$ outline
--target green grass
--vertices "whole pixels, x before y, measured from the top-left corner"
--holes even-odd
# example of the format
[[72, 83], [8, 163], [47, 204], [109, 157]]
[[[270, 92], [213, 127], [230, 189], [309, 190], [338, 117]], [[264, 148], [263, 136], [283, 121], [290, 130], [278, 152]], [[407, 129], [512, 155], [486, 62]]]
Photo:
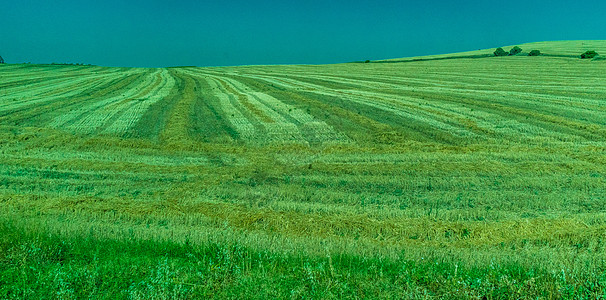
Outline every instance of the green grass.
[[606, 42], [603, 40], [566, 40], [564, 41], [551, 41], [524, 43], [507, 46], [498, 46], [494, 48], [444, 54], [413, 57], [399, 58], [382, 60], [378, 60], [378, 62], [408, 61], [429, 60], [436, 60], [448, 58], [473, 57], [483, 57], [492, 56], [496, 48], [501, 47], [507, 52], [514, 46], [518, 46], [523, 49], [522, 55], [526, 55], [533, 50], [540, 50], [543, 55], [554, 56], [575, 57], [580, 58], [580, 55], [586, 51], [591, 50], [597, 51], [599, 53], [606, 53]]
[[255, 249], [239, 241], [193, 244], [187, 240], [183, 243], [144, 240], [100, 238], [92, 231], [76, 239], [58, 235], [48, 236], [34, 229], [23, 233], [22, 228], [2, 224], [3, 269], [1, 274], [5, 282], [0, 289], [0, 293], [6, 298], [122, 298], [230, 298], [241, 297], [258, 299], [275, 298], [355, 298], [359, 297], [380, 298], [422, 298], [438, 295], [459, 298], [475, 297], [502, 298], [515, 298], [530, 294], [541, 297], [602, 297], [600, 289], [606, 279], [603, 275], [590, 281], [564, 268], [560, 273], [553, 273], [542, 267], [529, 268], [526, 263], [514, 260], [492, 261], [490, 265], [479, 267], [477, 262], [469, 263], [443, 251], [429, 251], [411, 254], [402, 253], [401, 257], [361, 257], [357, 255], [327, 251], [321, 255], [307, 255], [303, 253], [277, 253], [273, 251]]
[[253, 66], [210, 68], [133, 69], [78, 66], [1, 65], [0, 87], [0, 298], [185, 298], [525, 298], [606, 298], [606, 210], [606, 92], [604, 62], [564, 57], [586, 45], [599, 52], [605, 41], [534, 43], [547, 57], [487, 57], [380, 64], [350, 64], [315, 66]]

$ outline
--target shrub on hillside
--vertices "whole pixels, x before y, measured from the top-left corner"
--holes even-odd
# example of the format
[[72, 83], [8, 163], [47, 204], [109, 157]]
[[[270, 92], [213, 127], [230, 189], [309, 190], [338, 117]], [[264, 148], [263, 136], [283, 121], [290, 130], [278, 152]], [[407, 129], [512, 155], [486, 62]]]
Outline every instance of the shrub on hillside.
[[522, 49], [520, 47], [516, 46], [515, 46], [510, 50], [509, 55], [511, 56], [516, 55], [522, 52]]
[[540, 50], [533, 50], [529, 52], [528, 56], [540, 56], [541, 54]]
[[497, 56], [506, 56], [509, 54], [500, 47], [498, 48], [494, 51], [494, 55]]
[[596, 51], [587, 51], [582, 54], [581, 53], [581, 58], [584, 59], [590, 59], [595, 57], [599, 55]]

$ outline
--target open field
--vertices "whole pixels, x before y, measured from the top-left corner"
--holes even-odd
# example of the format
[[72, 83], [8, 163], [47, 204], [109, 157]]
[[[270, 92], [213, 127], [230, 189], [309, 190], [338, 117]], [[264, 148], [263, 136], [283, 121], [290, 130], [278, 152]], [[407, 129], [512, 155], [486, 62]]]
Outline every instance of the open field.
[[[0, 298], [223, 298], [538, 298], [606, 298], [606, 62], [559, 57], [528, 57], [516, 56], [410, 62], [308, 66], [244, 66], [240, 67], [137, 69], [84, 66], [0, 65]], [[606, 54], [606, 41], [587, 41]], [[565, 52], [559, 44], [542, 43], [545, 48]]]

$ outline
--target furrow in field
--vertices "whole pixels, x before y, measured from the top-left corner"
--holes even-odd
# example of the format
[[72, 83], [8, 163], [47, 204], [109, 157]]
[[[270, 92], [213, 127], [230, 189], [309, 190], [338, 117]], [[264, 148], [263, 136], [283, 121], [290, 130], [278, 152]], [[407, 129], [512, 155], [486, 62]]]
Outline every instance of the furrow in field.
[[23, 78], [37, 78], [49, 76], [50, 77], [61, 75], [56, 69], [49, 66], [33, 65], [3, 65], [0, 71], [3, 77], [16, 79]]
[[208, 77], [191, 75], [194, 80], [196, 85], [195, 89], [196, 97], [192, 110], [192, 134], [198, 139], [204, 142], [219, 143], [232, 143], [240, 139], [238, 133], [231, 124], [227, 115], [223, 110], [221, 105], [213, 90], [217, 88], [214, 83]]
[[511, 120], [515, 120], [530, 126], [537, 126], [564, 136], [574, 136], [578, 139], [600, 139], [604, 134], [605, 128], [594, 123], [590, 123], [582, 120], [584, 116], [579, 117], [573, 113], [564, 114], [562, 113], [556, 114], [548, 110], [542, 111], [541, 106], [533, 101], [508, 97], [498, 97], [488, 94], [481, 94], [473, 93], [467, 94], [463, 92], [447, 94], [436, 92], [433, 97], [437, 99], [441, 99], [462, 105], [466, 105], [475, 109], [487, 110]]
[[335, 143], [340, 143], [348, 140], [344, 134], [337, 133], [333, 128], [323, 121], [318, 120], [301, 108], [286, 104], [278, 99], [264, 93], [258, 92], [251, 93], [259, 102], [268, 107], [275, 110], [279, 115], [284, 116], [282, 123], [288, 122], [288, 125], [294, 125], [298, 127], [297, 129], [307, 142], [314, 144]]
[[161, 128], [159, 128], [158, 139], [164, 143], [169, 144], [174, 147], [180, 145], [188, 145], [191, 141], [191, 123], [192, 107], [195, 100], [195, 83], [193, 79], [177, 69], [169, 69], [170, 76], [175, 78], [175, 84], [176, 90], [172, 100], [172, 105], [170, 105], [170, 109], [166, 112], [166, 116]]
[[[595, 108], [603, 108], [606, 104], [598, 96], [601, 91], [606, 93], [606, 87], [601, 90], [599, 86], [588, 85], [584, 87], [575, 84], [571, 87], [562, 87], [561, 83], [554, 83], [553, 88], [545, 84], [540, 84], [541, 89], [532, 91], [531, 87], [536, 88], [537, 84], [536, 80], [527, 83], [528, 86], [520, 86], [519, 82], [512, 86], [511, 81], [504, 85], [498, 85], [485, 79], [482, 81], [464, 84], [459, 81], [450, 82], [442, 80], [435, 80], [436, 84], [428, 85], [432, 80], [427, 78], [413, 80], [425, 83], [424, 86], [411, 85], [410, 78], [400, 79], [396, 79], [400, 76], [373, 75], [368, 77], [364, 77], [347, 75], [342, 76], [328, 75], [313, 75], [309, 74], [304, 76], [304, 78], [313, 78], [326, 80], [335, 84], [340, 85], [347, 83], [356, 88], [362, 87], [366, 89], [378, 90], [387, 88], [404, 92], [413, 91], [469, 91], [481, 93], [494, 93], [506, 95], [517, 96], [533, 97], [539, 100], [545, 101], [567, 107], [574, 106], [589, 111]], [[577, 97], [569, 95], [570, 91], [575, 87], [579, 91], [585, 91], [589, 88], [595, 92], [590, 95], [596, 95], [597, 98]], [[289, 75], [281, 73], [280, 76], [287, 76]], [[342, 89], [347, 89], [349, 86], [343, 86]], [[521, 88], [525, 92], [520, 92]]]
[[[516, 109], [520, 104], [513, 105], [508, 102], [502, 103], [498, 110], [494, 106], [495, 101], [498, 97], [488, 94], [465, 93], [461, 92], [460, 97], [452, 96], [453, 92], [450, 93], [451, 97], [445, 98], [446, 93], [437, 91], [432, 94], [427, 94], [423, 98], [428, 100], [409, 98], [423, 106], [438, 109], [442, 112], [449, 111], [453, 113], [446, 116], [452, 120], [458, 120], [482, 131], [510, 139], [532, 139], [536, 137], [547, 138], [554, 140], [566, 139], [567, 140], [577, 140], [580, 138], [565, 128], [559, 130], [550, 125], [546, 126], [545, 122], [537, 123], [537, 120], [521, 117], [526, 113], [532, 113], [532, 101], [528, 101], [528, 107], [521, 109]], [[554, 113], [549, 115], [547, 111], [541, 111], [535, 114], [540, 119], [548, 118], [551, 123], [558, 124], [566, 119], [562, 117], [556, 118]], [[503, 107], [511, 107], [512, 115], [502, 115], [507, 109]], [[467, 105], [463, 105], [459, 102], [463, 99], [470, 99]], [[393, 96], [396, 98], [401, 99], [399, 96]], [[468, 105], [472, 103], [475, 107]]]
[[[306, 142], [298, 128], [298, 122], [287, 114], [288, 107], [281, 102], [263, 93], [251, 91], [249, 88], [236, 80], [225, 77], [221, 78], [226, 82], [230, 84], [234, 91], [247, 98], [248, 103], [262, 111], [264, 115], [268, 116], [271, 121], [262, 122], [266, 130], [269, 143], [270, 142], [297, 142], [306, 143]], [[280, 112], [280, 108], [282, 108], [283, 112]], [[276, 106], [270, 104], [272, 104], [278, 105]]]
[[195, 76], [190, 76], [185, 69], [168, 69], [168, 74], [174, 81], [174, 87], [167, 96], [151, 105], [142, 115], [134, 126], [128, 130], [127, 135], [131, 137], [176, 141], [185, 139], [189, 144], [190, 140], [196, 141], [229, 143], [236, 139], [235, 134], [221, 114], [217, 99], [211, 95], [211, 88], [203, 77]]
[[[428, 118], [435, 118], [435, 113], [440, 114], [441, 118], [444, 122], [459, 122], [459, 123], [484, 134], [491, 133], [492, 136], [496, 135], [510, 139], [516, 140], [521, 139], [526, 140], [538, 137], [544, 139], [559, 140], [563, 139], [570, 140], [579, 140], [575, 135], [555, 131], [551, 131], [540, 126], [527, 122], [521, 122], [517, 120], [509, 118], [504, 118], [493, 112], [481, 110], [476, 110], [457, 104], [434, 100], [428, 101], [419, 98], [388, 95], [382, 95], [377, 98], [370, 92], [361, 91], [355, 94], [361, 94], [368, 93], [368, 99], [376, 99], [380, 101], [388, 101], [391, 97], [393, 102], [399, 102], [405, 105], [415, 112], [416, 115], [420, 117], [425, 115]], [[441, 127], [446, 130], [454, 130], [448, 129]], [[429, 111], [429, 114], [424, 112]]]
[[4, 120], [11, 121], [21, 124], [28, 124], [31, 126], [36, 126], [49, 127], [49, 123], [55, 122], [57, 118], [65, 116], [70, 114], [74, 111], [79, 110], [81, 106], [90, 103], [91, 99], [101, 98], [119, 94], [122, 88], [130, 84], [140, 75], [128, 72], [122, 72], [98, 81], [94, 86], [90, 86], [85, 89], [78, 89], [79, 93], [69, 97], [63, 97], [33, 105], [23, 107], [8, 114], [3, 117]]
[[[356, 107], [350, 101], [345, 102], [340, 97], [329, 97], [318, 94], [309, 94], [312, 89], [304, 88], [299, 85], [285, 82], [279, 78], [253, 76], [251, 83], [255, 84], [260, 87], [266, 87], [271, 93], [280, 97], [284, 97], [293, 105], [297, 106], [304, 105], [308, 111], [334, 128], [338, 128], [337, 134], [345, 137], [340, 141], [349, 141], [350, 137], [359, 142], [365, 141], [369, 138], [373, 139], [377, 138], [384, 140], [385, 135], [391, 136], [395, 133], [397, 136], [402, 134], [394, 132], [394, 128], [389, 125], [395, 122], [401, 123], [401, 120], [394, 120], [393, 116], [385, 115], [385, 112], [376, 111], [372, 113], [374, 117], [369, 117], [368, 112], [360, 115], [360, 109], [365, 110], [369, 110], [362, 107]], [[428, 137], [420, 137], [417, 130], [414, 138], [408, 134], [403, 135], [415, 139], [420, 138], [427, 141]], [[308, 132], [313, 132], [314, 125], [309, 124], [312, 126], [306, 127]]]
[[276, 121], [269, 116], [267, 109], [262, 109], [265, 107], [259, 107], [257, 102], [244, 92], [238, 91], [231, 82], [224, 77], [215, 77], [223, 86], [225, 90], [236, 97], [241, 106], [247, 109], [259, 122], [264, 123], [271, 123]]
[[25, 80], [21, 80], [17, 81], [4, 84], [1, 88], [2, 88], [0, 96], [6, 97], [7, 96], [19, 95], [20, 93], [24, 93], [29, 92], [30, 94], [35, 91], [39, 89], [43, 89], [56, 84], [61, 83], [77, 77], [75, 76], [68, 76], [62, 75], [60, 76], [41, 76], [40, 78], [34, 79], [29, 78]]
[[428, 112], [424, 109], [408, 105], [404, 107], [401, 102], [391, 101], [387, 98], [380, 97], [373, 93], [366, 94], [357, 92], [351, 93], [344, 92], [342, 93], [332, 94], [332, 96], [338, 96], [348, 100], [390, 112], [413, 122], [418, 122], [427, 124], [432, 127], [443, 131], [446, 133], [462, 137], [474, 137], [476, 134], [457, 124], [452, 124], [452, 120], [447, 116], [436, 114], [436, 111]]
[[[510, 85], [504, 86], [500, 86], [492, 84], [487, 84], [483, 89], [478, 85], [461, 87], [444, 85], [443, 87], [410, 88], [405, 86], [393, 87], [403, 92], [410, 91], [415, 91], [419, 92], [426, 91], [430, 92], [459, 93], [480, 94], [509, 97], [519, 100], [527, 99], [534, 105], [541, 105], [540, 109], [544, 111], [548, 110], [557, 113], [567, 114], [571, 116], [580, 115], [584, 117], [593, 117], [592, 121], [597, 121], [604, 120], [600, 115], [593, 112], [597, 109], [605, 109], [606, 103], [600, 99], [594, 99], [586, 97], [579, 97], [568, 95], [571, 89], [563, 89], [559, 91], [555, 91], [546, 86], [541, 85], [541, 91], [532, 91], [523, 87]], [[600, 91], [592, 87], [585, 87], [584, 90], [591, 89], [595, 95], [599, 95]], [[374, 89], [380, 89], [376, 86], [366, 85], [367, 88]]]
[[[124, 76], [119, 80], [123, 82], [127, 82], [126, 86], [118, 83], [117, 84], [110, 86], [112, 93], [105, 89], [106, 93], [99, 94], [95, 94], [96, 97], [84, 97], [83, 101], [75, 101], [75, 103], [61, 103], [67, 106], [68, 111], [64, 111], [60, 114], [54, 117], [52, 121], [48, 122], [49, 127], [64, 129], [69, 125], [85, 116], [89, 111], [103, 106], [107, 103], [123, 97], [124, 91], [129, 89], [127, 88], [137, 83], [144, 75], [144, 73], [138, 70], [133, 70], [123, 75]], [[106, 97], [109, 95], [113, 95], [110, 97]], [[101, 100], [105, 98], [105, 102]], [[76, 106], [73, 104], [79, 104]]]
[[65, 78], [72, 78], [81, 76], [98, 75], [123, 72], [124, 70], [113, 68], [91, 68], [83, 70], [73, 70], [68, 73], [66, 73], [43, 69], [36, 71], [33, 67], [16, 69], [14, 72], [0, 71], [4, 81], [0, 83], [0, 95], [6, 92], [20, 90], [34, 86], [37, 84], [44, 84], [49, 81]]
[[[509, 97], [516, 100], [514, 103], [529, 104], [537, 106], [538, 109], [544, 112], [548, 112], [554, 115], [560, 115], [569, 118], [579, 117], [592, 122], [606, 122], [601, 113], [594, 112], [597, 109], [604, 109], [606, 105], [604, 101], [593, 99], [538, 93], [503, 90], [493, 84], [492, 89], [479, 89], [476, 87], [454, 87], [446, 85], [439, 87], [421, 87], [393, 86], [392, 84], [391, 88], [396, 88], [398, 92], [436, 92], [445, 94], [454, 93], [477, 94], [504, 97]], [[333, 78], [329, 80], [339, 85], [343, 82], [348, 82], [355, 84], [354, 89], [359, 90], [375, 90], [379, 91], [386, 87], [382, 85], [376, 86], [360, 80], [356, 82], [350, 80], [337, 78]], [[315, 76], [311, 75], [304, 78], [307, 79], [319, 78], [325, 80], [326, 76]]]
[[[210, 97], [220, 106], [220, 110], [224, 112], [237, 133], [238, 138], [251, 142], [255, 141], [260, 142], [264, 141], [266, 136], [265, 129], [259, 120], [249, 111], [245, 108], [239, 100], [238, 96], [230, 85], [218, 78], [205, 77], [209, 91], [198, 91], [200, 76], [193, 74], [186, 69], [174, 69], [172, 70], [179, 81], [178, 85], [181, 96], [171, 110], [170, 115], [166, 122], [166, 125], [158, 137], [163, 140], [176, 143], [176, 142], [189, 143], [189, 141], [199, 139], [206, 129], [203, 124], [204, 120], [196, 120], [199, 116], [199, 109], [204, 109], [204, 107], [194, 107], [204, 100], [200, 99], [200, 94], [206, 97]], [[209, 120], [209, 126], [217, 125], [215, 120]], [[226, 132], [233, 131], [227, 128]], [[202, 132], [195, 132], [199, 130]]]
[[221, 109], [229, 122], [238, 134], [239, 138], [248, 142], [260, 141], [265, 135], [265, 130], [263, 126], [240, 102], [236, 100], [236, 96], [226, 91], [224, 83], [215, 78], [208, 77], [207, 81], [212, 90], [215, 91], [214, 96], [218, 99]]
[[[336, 78], [338, 82], [340, 77], [349, 77], [364, 80], [378, 81], [405, 85], [410, 87], [425, 86], [448, 87], [512, 91], [521, 90], [542, 94], [547, 86], [558, 89], [568, 96], [572, 92], [585, 98], [600, 100], [597, 93], [606, 89], [603, 85], [599, 84], [600, 68], [594, 67], [589, 70], [584, 70], [587, 74], [579, 76], [576, 65], [568, 70], [562, 70], [561, 66], [549, 68], [543, 63], [528, 67], [529, 60], [522, 63], [511, 65], [515, 62], [500, 63], [496, 61], [491, 61], [489, 66], [479, 65], [470, 69], [470, 62], [458, 65], [445, 64], [438, 67], [425, 64], [420, 64], [415, 67], [404, 67], [382, 68], [378, 66], [351, 69], [355, 66], [349, 66], [343, 70], [336, 68], [325, 69], [321, 68], [298, 70], [290, 68], [285, 71], [268, 70], [264, 68], [246, 69], [248, 73], [254, 73], [277, 76], [323, 76]], [[596, 92], [591, 94], [585, 93], [588, 89]], [[570, 73], [570, 77], [563, 75], [563, 71]], [[469, 70], [461, 73], [460, 69]], [[504, 70], [509, 72], [501, 74]]]
[[[102, 131], [103, 133], [116, 134], [123, 134], [136, 124], [136, 123], [150, 106], [168, 96], [175, 85], [175, 79], [169, 74], [168, 70], [162, 70], [158, 76], [159, 83], [156, 83], [147, 90], [136, 96], [129, 102], [135, 103], [129, 107], [110, 125]], [[114, 109], [121, 110], [130, 103], [125, 103]]]
[[105, 121], [117, 112], [107, 109], [109, 105], [119, 102], [132, 97], [138, 94], [141, 87], [146, 87], [153, 83], [155, 79], [149, 71], [134, 70], [133, 73], [146, 74], [136, 82], [124, 87], [121, 94], [107, 98], [103, 98], [87, 101], [87, 104], [81, 105], [76, 109], [68, 112], [55, 118], [48, 126], [56, 128], [65, 129], [72, 132], [89, 133], [94, 132], [104, 125]]
[[[404, 118], [403, 123], [407, 120], [414, 122], [420, 122], [428, 124], [433, 127], [457, 136], [466, 137], [474, 136], [476, 134], [464, 128], [455, 126], [448, 123], [451, 120], [445, 116], [439, 116], [434, 113], [429, 113], [418, 107], [403, 107], [401, 102], [393, 101], [394, 95], [382, 95], [361, 90], [336, 90], [325, 86], [304, 82], [298, 80], [287, 78], [281, 78], [278, 80], [270, 80], [272, 83], [280, 85], [284, 82], [291, 88], [303, 88], [308, 92], [335, 97], [383, 110]], [[368, 101], [371, 98], [378, 101]]]
[[[514, 85], [509, 82], [505, 84], [498, 84], [488, 81], [484, 78], [480, 78], [479, 81], [468, 83], [457, 81], [432, 80], [427, 78], [421, 79], [415, 79], [412, 83], [410, 77], [402, 80], [395, 76], [385, 76], [373, 75], [368, 77], [364, 77], [347, 75], [340, 76], [330, 75], [308, 75], [304, 78], [313, 78], [331, 81], [338, 84], [346, 83], [354, 85], [357, 89], [361, 87], [372, 90], [389, 89], [405, 91], [426, 90], [424, 89], [433, 90], [432, 88], [456, 91], [467, 91], [493, 93], [507, 95], [532, 97], [539, 100], [568, 107], [573, 106], [590, 111], [594, 108], [606, 107], [606, 103], [598, 97], [594, 98], [571, 96], [570, 92], [582, 92], [586, 93], [589, 88], [593, 93], [589, 95], [598, 95], [606, 92], [606, 87], [601, 87], [593, 85], [587, 85], [576, 84], [572, 86], [563, 87], [561, 83], [551, 83], [552, 85], [540, 83], [540, 89], [537, 89], [537, 79], [523, 83], [518, 82]], [[417, 82], [425, 84], [423, 85], [410, 85]], [[437, 82], [429, 85], [433, 81]]]
[[505, 118], [493, 111], [487, 110], [476, 109], [459, 104], [442, 101], [431, 101], [425, 103], [425, 105], [434, 108], [453, 113], [453, 119], [458, 121], [471, 129], [484, 134], [493, 138], [524, 141], [534, 140], [538, 137], [551, 141], [560, 140], [564, 137], [570, 139], [574, 139], [574, 135], [564, 135], [561, 133], [550, 131], [537, 125], [521, 122], [517, 120], [509, 118]]
[[[14, 100], [23, 99], [27, 100], [33, 97], [39, 97], [43, 96], [47, 93], [55, 92], [58, 90], [54, 87], [60, 87], [68, 85], [78, 82], [86, 78], [73, 75], [74, 76], [62, 76], [58, 78], [38, 81], [32, 84], [28, 84], [19, 86], [12, 88], [4, 88], [2, 95], [4, 97], [10, 97], [14, 98], [8, 100]], [[86, 74], [84, 77], [88, 77]]]
[[301, 108], [287, 104], [280, 100], [265, 93], [253, 90], [248, 86], [237, 80], [236, 77], [223, 74], [221, 78], [231, 84], [235, 91], [247, 97], [249, 102], [259, 108], [274, 121], [270, 123], [267, 122], [263, 124], [267, 130], [270, 141], [311, 143], [315, 144], [322, 143], [328, 143], [343, 142], [347, 140], [345, 136], [336, 132], [333, 128], [324, 122], [316, 119]]
[[75, 132], [90, 134], [103, 132], [106, 128], [123, 115], [127, 111], [136, 106], [138, 102], [144, 101], [141, 97], [151, 90], [157, 87], [161, 82], [162, 78], [157, 75], [161, 72], [157, 70], [148, 75], [149, 79], [143, 82], [143, 84], [133, 88], [134, 93], [125, 95], [121, 100], [110, 103], [88, 115], [82, 119], [84, 126], [78, 127]]
[[280, 115], [275, 117], [284, 116], [281, 119], [283, 123], [286, 122], [292, 123], [296, 125], [306, 141], [312, 144], [343, 143], [347, 143], [349, 140], [345, 134], [337, 132], [336, 130], [325, 122], [317, 119], [307, 112], [302, 108], [287, 104], [265, 93], [259, 92], [253, 92], [250, 94], [263, 105], [279, 114]]
[[[464, 116], [448, 116], [442, 120], [451, 121], [455, 118], [471, 125], [471, 127], [477, 127], [483, 131], [496, 129], [498, 131], [504, 128], [505, 132], [500, 132], [511, 137], [517, 137], [520, 133], [532, 136], [550, 136], [551, 138], [578, 139], [570, 135], [562, 137], [562, 130], [558, 130], [554, 132], [549, 132], [550, 128], [543, 128], [546, 126], [531, 125], [532, 121], [520, 122], [513, 120], [498, 120], [503, 118], [489, 119], [482, 118], [475, 120], [477, 112]], [[407, 100], [424, 103], [425, 108], [420, 107], [421, 111], [429, 106], [437, 107], [441, 106], [442, 101], [437, 101], [445, 95], [449, 95], [460, 93], [461, 98], [481, 98], [477, 100], [484, 102], [494, 101], [499, 92], [480, 91], [438, 88], [432, 88], [420, 89], [410, 89], [406, 92], [420, 95], [424, 92], [428, 94], [423, 96], [426, 100], [410, 98]], [[599, 113], [588, 112], [588, 109], [566, 109], [567, 112], [558, 111], [557, 113], [553, 111], [553, 106], [544, 109], [543, 115], [551, 111], [549, 119], [553, 122], [557, 123], [572, 117], [593, 122], [598, 119], [604, 120]], [[521, 93], [512, 93], [511, 98], [515, 99], [515, 103], [502, 103], [508, 106], [520, 106], [523, 102], [526, 106], [522, 108], [530, 112], [533, 112], [532, 106], [545, 100], [549, 96], [537, 95], [532, 95], [540, 99], [524, 100], [519, 100], [524, 94], [527, 98], [529, 94]], [[299, 88], [306, 88], [311, 91], [317, 90], [328, 91], [330, 87], [308, 84], [299, 85]], [[384, 98], [392, 98], [396, 99], [401, 98], [398, 92], [387, 94], [379, 93]], [[283, 78], [278, 81], [274, 80], [273, 84], [280, 84], [286, 80], [292, 80]], [[368, 92], [357, 89], [352, 91], [357, 94]], [[292, 88], [297, 88], [297, 84], [285, 85], [285, 87]], [[561, 113], [565, 117], [554, 118]], [[510, 121], [500, 124], [494, 124], [500, 121]], [[492, 112], [495, 114], [502, 114], [502, 111]], [[586, 99], [574, 99], [578, 102]], [[464, 105], [456, 104], [464, 109]], [[577, 128], [584, 125], [576, 124]]]
[[28, 106], [39, 105], [46, 102], [54, 101], [60, 99], [72, 97], [104, 83], [109, 78], [109, 75], [100, 75], [94, 76], [66, 80], [60, 83], [48, 83], [51, 85], [40, 89], [35, 89], [29, 92], [13, 94], [11, 98], [0, 97], [0, 113], [7, 112], [22, 108], [27, 108]]
[[[536, 82], [533, 82], [535, 90], [522, 86], [509, 84], [507, 85], [497, 85], [492, 83], [484, 88], [478, 89], [478, 87], [467, 87], [463, 88], [455, 86], [446, 86], [442, 88], [430, 88], [410, 89], [403, 86], [403, 90], [419, 92], [425, 91], [443, 94], [456, 93], [463, 93], [467, 95], [474, 94], [508, 97], [516, 101], [510, 102], [514, 105], [519, 102], [528, 105], [535, 106], [535, 110], [538, 110], [556, 115], [561, 115], [567, 118], [573, 118], [577, 117], [581, 120], [588, 120], [592, 122], [604, 122], [604, 118], [595, 110], [603, 110], [606, 104], [599, 99], [600, 90], [596, 87], [586, 87], [585, 90], [592, 90], [593, 94], [585, 94], [581, 97], [568, 95], [570, 89], [561, 89], [561, 83], [559, 87], [561, 90], [553, 90], [546, 86]], [[535, 88], [538, 86], [542, 87], [540, 91]]]
[[128, 70], [123, 70], [116, 68], [102, 68], [93, 70], [89, 69], [85, 70], [71, 70], [64, 72], [59, 72], [55, 70], [47, 70], [38, 72], [34, 71], [29, 68], [24, 68], [19, 70], [19, 73], [9, 74], [5, 74], [7, 80], [0, 84], [4, 91], [9, 91], [15, 89], [19, 89], [28, 88], [36, 84], [41, 84], [45, 85], [46, 83], [51, 81], [65, 79], [99, 75], [118, 74]]

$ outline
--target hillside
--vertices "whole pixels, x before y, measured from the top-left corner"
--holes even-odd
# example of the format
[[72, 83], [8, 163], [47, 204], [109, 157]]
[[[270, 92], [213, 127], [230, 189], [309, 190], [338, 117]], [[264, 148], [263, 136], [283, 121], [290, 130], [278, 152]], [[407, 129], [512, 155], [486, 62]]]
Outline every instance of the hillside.
[[[256, 66], [201, 68], [190, 67], [153, 69], [85, 66], [0, 65], [0, 283], [0, 298], [83, 297], [105, 293], [116, 297], [151, 298], [239, 297], [244, 298], [330, 298], [515, 297], [594, 298], [605, 293], [606, 115], [606, 62], [562, 57], [529, 57], [517, 56], [367, 64]], [[606, 54], [605, 41], [522, 43], [524, 51], [535, 47], [545, 53], [576, 54], [587, 47]]]
[[559, 56], [578, 56], [586, 51], [593, 50], [599, 53], [606, 53], [606, 40], [575, 40], [571, 41], [552, 41], [525, 43], [516, 45], [502, 46], [498, 46], [494, 48], [446, 54], [399, 58], [383, 60], [379, 60], [376, 62], [414, 61], [417, 60], [430, 60], [462, 57], [491, 56], [497, 47], [501, 47], [507, 51], [514, 46], [518, 46], [523, 49], [524, 52], [527, 53], [533, 50], [540, 50], [544, 55]]

